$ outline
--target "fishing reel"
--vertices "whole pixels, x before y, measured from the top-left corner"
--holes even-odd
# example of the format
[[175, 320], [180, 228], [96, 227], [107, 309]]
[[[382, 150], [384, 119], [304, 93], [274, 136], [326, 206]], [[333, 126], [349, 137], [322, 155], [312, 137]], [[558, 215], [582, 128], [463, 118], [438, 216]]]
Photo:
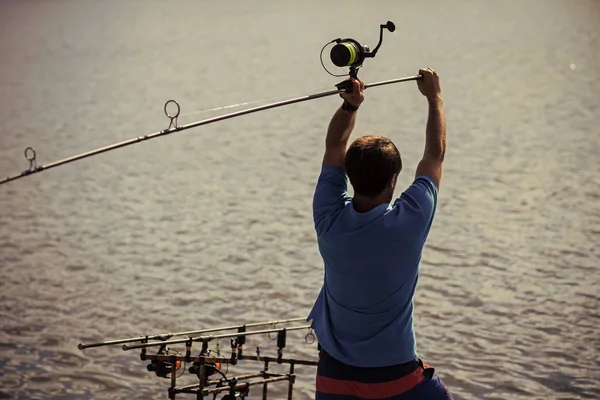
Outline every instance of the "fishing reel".
[[[204, 380], [208, 380], [210, 376], [217, 374], [221, 367], [221, 363], [204, 363]], [[199, 376], [200, 370], [200, 363], [196, 361], [189, 369], [189, 373], [193, 375]]]
[[[178, 372], [181, 368], [181, 361], [177, 360], [173, 362], [169, 361], [155, 360], [151, 360], [150, 364], [147, 365], [147, 370], [155, 373], [158, 377], [165, 378], [170, 378], [174, 368]], [[156, 354], [163, 355], [170, 355], [170, 351], [165, 345], [161, 345], [161, 346]]]
[[[358, 71], [366, 58], [374, 58], [382, 44], [384, 28], [391, 32], [395, 32], [395, 24], [389, 20], [386, 24], [380, 25], [380, 34], [379, 41], [376, 47], [371, 52], [369, 47], [360, 43], [356, 39], [346, 38], [343, 39], [339, 38], [328, 43], [322, 48], [320, 56], [322, 66], [330, 75], [338, 77], [346, 76], [346, 74], [337, 75], [330, 72], [325, 66], [323, 62], [323, 52], [326, 47], [333, 43], [337, 43], [330, 49], [330, 58], [332, 63], [338, 67], [349, 67], [349, 71], [348, 75], [352, 78], [357, 78]], [[337, 89], [350, 93], [352, 90], [352, 84], [349, 79], [336, 85]]]
[[[211, 363], [203, 362], [204, 370], [204, 380], [208, 380], [210, 376], [219, 373], [224, 376], [221, 372], [221, 362]], [[197, 358], [192, 364], [188, 370], [189, 374], [195, 375], [200, 378], [200, 373], [201, 369], [200, 366], [200, 362]], [[202, 349], [200, 352], [199, 357], [209, 356], [210, 352], [208, 349], [208, 342], [203, 340], [202, 345]]]

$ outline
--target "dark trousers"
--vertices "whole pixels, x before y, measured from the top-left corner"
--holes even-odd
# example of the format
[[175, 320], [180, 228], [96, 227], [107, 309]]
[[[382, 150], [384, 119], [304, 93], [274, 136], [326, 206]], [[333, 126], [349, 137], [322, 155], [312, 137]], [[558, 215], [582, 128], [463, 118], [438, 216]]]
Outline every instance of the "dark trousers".
[[415, 400], [419, 399], [438, 400], [451, 400], [452, 398], [445, 384], [435, 373], [434, 369], [417, 358], [407, 363], [393, 366], [368, 368], [351, 366], [340, 362], [321, 349], [319, 355], [316, 380], [316, 400]]

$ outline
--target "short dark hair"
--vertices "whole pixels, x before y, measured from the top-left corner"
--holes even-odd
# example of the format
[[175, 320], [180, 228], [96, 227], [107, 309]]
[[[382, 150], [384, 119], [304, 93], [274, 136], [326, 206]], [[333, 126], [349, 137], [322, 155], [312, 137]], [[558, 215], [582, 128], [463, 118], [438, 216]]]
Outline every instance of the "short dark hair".
[[366, 135], [358, 138], [351, 144], [346, 153], [345, 160], [345, 170], [356, 194], [369, 197], [374, 197], [380, 194], [392, 178], [393, 174], [399, 174], [402, 168], [402, 163], [400, 154], [393, 142], [386, 137], [381, 135]]

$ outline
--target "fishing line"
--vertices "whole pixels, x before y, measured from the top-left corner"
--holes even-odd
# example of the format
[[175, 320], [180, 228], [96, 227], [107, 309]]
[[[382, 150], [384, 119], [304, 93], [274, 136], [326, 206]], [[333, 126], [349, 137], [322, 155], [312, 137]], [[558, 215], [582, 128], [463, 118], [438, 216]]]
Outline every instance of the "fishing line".
[[[186, 116], [194, 115], [208, 112], [217, 111], [232, 108], [236, 108], [242, 106], [254, 104], [281, 99], [292, 97], [297, 97], [302, 95], [298, 93], [294, 93], [292, 94], [276, 96], [257, 100], [250, 101], [218, 107], [206, 109], [202, 109], [197, 111], [181, 114], [180, 115], [181, 117]], [[309, 92], [317, 92], [322, 91], [328, 88], [321, 88], [319, 89], [315, 89]]]

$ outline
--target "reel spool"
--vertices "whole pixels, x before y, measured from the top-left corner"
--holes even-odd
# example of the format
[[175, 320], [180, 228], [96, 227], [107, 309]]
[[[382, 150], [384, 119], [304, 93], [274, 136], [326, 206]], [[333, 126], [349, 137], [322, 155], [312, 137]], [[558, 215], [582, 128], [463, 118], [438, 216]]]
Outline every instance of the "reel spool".
[[[357, 78], [358, 70], [362, 65], [366, 58], [374, 58], [382, 43], [384, 28], [391, 32], [395, 32], [395, 24], [388, 20], [387, 23], [380, 25], [380, 34], [379, 41], [376, 47], [371, 52], [369, 47], [360, 43], [356, 40], [351, 38], [336, 39], [326, 44], [321, 51], [321, 62], [323, 67], [330, 75], [338, 77], [345, 76], [347, 74], [337, 75], [333, 74], [324, 66], [322, 55], [324, 49], [331, 43], [335, 43], [330, 52], [330, 59], [333, 64], [338, 67], [349, 67], [349, 71], [348, 75], [352, 78]], [[345, 89], [346, 92], [351, 92], [352, 86], [350, 81], [346, 81], [336, 85], [340, 89]]]

